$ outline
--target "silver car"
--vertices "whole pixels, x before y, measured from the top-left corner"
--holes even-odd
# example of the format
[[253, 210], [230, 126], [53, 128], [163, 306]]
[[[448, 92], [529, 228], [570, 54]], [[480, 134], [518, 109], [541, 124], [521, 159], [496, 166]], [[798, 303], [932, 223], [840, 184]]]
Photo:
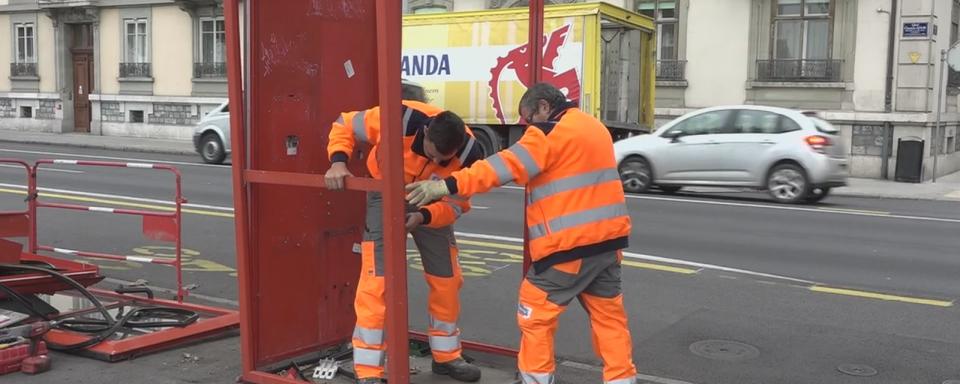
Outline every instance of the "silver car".
[[790, 203], [817, 202], [826, 197], [832, 188], [845, 185], [848, 173], [845, 147], [838, 132], [831, 124], [812, 115], [782, 108], [757, 106], [723, 106], [704, 109], [689, 113], [668, 123], [649, 135], [631, 137], [614, 144], [617, 163], [625, 191], [640, 193], [656, 188], [666, 193], [674, 193], [686, 186], [745, 187], [766, 190], [777, 202]]
[[193, 137], [193, 141], [195, 149], [201, 156], [204, 162], [214, 164], [221, 164], [231, 152], [230, 137], [229, 114], [228, 102], [225, 102], [206, 114], [194, 128]]

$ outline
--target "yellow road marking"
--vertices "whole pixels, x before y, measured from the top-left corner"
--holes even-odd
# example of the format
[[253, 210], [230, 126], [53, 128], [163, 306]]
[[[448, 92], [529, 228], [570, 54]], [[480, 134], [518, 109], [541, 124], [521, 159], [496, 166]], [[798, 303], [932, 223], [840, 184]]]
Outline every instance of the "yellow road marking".
[[[75, 201], [91, 203], [97, 203], [107, 205], [111, 205], [171, 212], [176, 210], [174, 207], [148, 204], [136, 203], [121, 201], [88, 197], [42, 192], [40, 192], [40, 196], [49, 198]], [[219, 212], [186, 208], [181, 208], [182, 213], [186, 213], [209, 216], [229, 218], [235, 217], [232, 213]], [[0, 188], [0, 192], [11, 193], [15, 194], [26, 195], [26, 191], [22, 190]]]
[[809, 287], [810, 291], [865, 298], [919, 304], [943, 307], [951, 307], [954, 302], [940, 300], [919, 298], [887, 294], [872, 292], [830, 287], [817, 285]]
[[[675, 267], [666, 265], [632, 261], [628, 260], [624, 260], [621, 264], [628, 266], [638, 268], [684, 274], [694, 274], [698, 272], [697, 270]], [[461, 244], [486, 247], [517, 251], [522, 251], [523, 247], [518, 245], [514, 245], [490, 242], [470, 240], [462, 240], [458, 239], [457, 242]]]
[[621, 264], [628, 266], [639, 268], [684, 274], [694, 274], [698, 272], [698, 270], [668, 266], [666, 265], [657, 264], [624, 260]]

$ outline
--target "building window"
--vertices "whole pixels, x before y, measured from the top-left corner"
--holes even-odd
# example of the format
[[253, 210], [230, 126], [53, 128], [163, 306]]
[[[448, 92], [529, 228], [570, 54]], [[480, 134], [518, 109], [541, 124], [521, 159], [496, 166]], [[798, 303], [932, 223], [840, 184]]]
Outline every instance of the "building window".
[[151, 68], [149, 60], [149, 51], [148, 28], [147, 19], [142, 18], [124, 20], [124, 62], [120, 64], [120, 76], [124, 78], [147, 78], [151, 77]]
[[677, 0], [637, 0], [636, 5], [636, 11], [654, 19], [657, 26], [657, 78], [663, 80], [684, 80], [684, 74], [685, 60], [680, 60], [679, 49], [679, 9]]
[[226, 70], [225, 59], [226, 51], [225, 26], [223, 17], [218, 17], [214, 18], [201, 18], [199, 22], [200, 26], [199, 62], [195, 64], [194, 78], [221, 78], [226, 77]]
[[35, 27], [34, 23], [17, 23], [14, 25], [15, 33], [14, 61], [11, 64], [11, 76], [37, 76], [36, 43]]
[[772, 60], [761, 60], [758, 64], [758, 77], [762, 80], [791, 81], [839, 81], [841, 60], [831, 60], [833, 15], [834, 9], [832, 0], [774, 0], [775, 4], [773, 11]]

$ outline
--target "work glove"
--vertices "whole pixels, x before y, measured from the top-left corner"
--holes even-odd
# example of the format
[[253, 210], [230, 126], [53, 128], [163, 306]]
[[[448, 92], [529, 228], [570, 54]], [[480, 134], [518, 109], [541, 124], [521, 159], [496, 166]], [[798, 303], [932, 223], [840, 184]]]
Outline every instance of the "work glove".
[[420, 181], [406, 185], [407, 192], [406, 199], [408, 203], [421, 207], [451, 194], [443, 180], [429, 180], [427, 181]]

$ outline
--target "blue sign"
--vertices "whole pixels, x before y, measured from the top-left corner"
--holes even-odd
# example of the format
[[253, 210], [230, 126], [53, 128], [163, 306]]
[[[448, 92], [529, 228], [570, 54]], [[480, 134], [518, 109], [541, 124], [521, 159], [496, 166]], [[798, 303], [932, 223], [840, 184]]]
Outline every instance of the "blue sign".
[[929, 33], [929, 23], [925, 22], [914, 22], [910, 23], [903, 23], [902, 33], [903, 37], [928, 37]]

